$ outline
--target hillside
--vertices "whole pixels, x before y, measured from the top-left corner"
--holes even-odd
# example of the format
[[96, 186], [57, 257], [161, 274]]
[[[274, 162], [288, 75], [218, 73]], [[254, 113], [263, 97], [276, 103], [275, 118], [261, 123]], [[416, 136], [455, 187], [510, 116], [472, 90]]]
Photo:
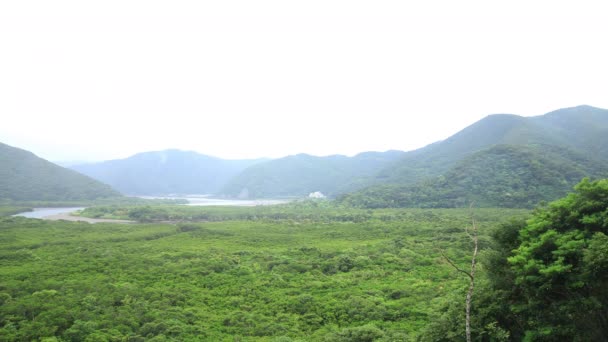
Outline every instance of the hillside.
[[30, 152], [4, 144], [0, 143], [0, 199], [15, 201], [75, 201], [122, 196], [109, 186], [74, 171], [61, 167], [36, 156]]
[[442, 174], [448, 170], [457, 162], [468, 155], [492, 146], [501, 144], [514, 145], [533, 145], [537, 144], [557, 146], [592, 156], [596, 159], [608, 160], [608, 110], [596, 108], [589, 106], [580, 106], [557, 110], [541, 116], [531, 117], [525, 117], [509, 114], [500, 114], [490, 115], [455, 134], [447, 139], [415, 151], [409, 152], [402, 159], [379, 172], [376, 178], [377, 183], [408, 184], [414, 184], [430, 177]]
[[305, 196], [312, 192], [318, 191], [330, 196], [339, 193], [353, 190], [371, 184], [372, 176], [385, 167], [402, 157], [406, 153], [398, 151], [388, 151], [386, 152], [368, 152], [359, 154], [353, 157], [339, 155], [320, 157], [303, 154], [294, 155], [258, 164], [247, 169], [232, 180], [222, 189], [221, 193], [230, 196], [247, 195], [252, 198], [291, 196]]
[[444, 174], [412, 185], [389, 185], [373, 186], [357, 192], [341, 196], [340, 202], [357, 207], [377, 208], [388, 207], [406, 207], [439, 208], [463, 207], [473, 203], [477, 207], [531, 208], [541, 201], [551, 201], [564, 195], [584, 177], [600, 178], [608, 176], [608, 163], [591, 159], [579, 153], [546, 145], [496, 145], [465, 158]]
[[488, 116], [445, 140], [408, 153], [403, 158], [379, 172], [375, 179], [376, 185], [342, 197], [343, 201], [358, 206], [381, 207], [411, 206], [416, 207], [446, 207], [461, 206], [473, 200], [479, 206], [529, 207], [540, 200], [553, 200], [563, 195], [583, 177], [605, 177], [608, 163], [608, 110], [587, 106], [580, 106], [554, 111], [541, 116], [527, 117], [505, 114]]
[[70, 166], [75, 170], [112, 186], [125, 194], [138, 195], [196, 194], [205, 194], [214, 193], [230, 179], [246, 168], [263, 160], [226, 160], [205, 155], [190, 151], [170, 150], [140, 153], [125, 159], [113, 160], [92, 164]]

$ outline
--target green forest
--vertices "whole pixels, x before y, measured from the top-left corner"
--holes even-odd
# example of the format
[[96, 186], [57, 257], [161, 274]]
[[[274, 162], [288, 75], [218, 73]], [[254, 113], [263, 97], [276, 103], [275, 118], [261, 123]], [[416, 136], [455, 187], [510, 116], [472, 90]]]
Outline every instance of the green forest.
[[64, 168], [38, 157], [31, 152], [0, 143], [0, 205], [15, 202], [36, 201], [43, 202], [59, 202], [90, 201], [107, 198], [118, 198], [122, 195], [107, 185], [72, 170]]
[[582, 154], [559, 147], [544, 145], [519, 146], [515, 145], [496, 145], [466, 157], [443, 175], [428, 179], [413, 185], [386, 185], [369, 187], [362, 190], [342, 195], [337, 200], [349, 206], [367, 208], [415, 207], [428, 208], [448, 208], [465, 207], [472, 202], [479, 207], [534, 208], [538, 203], [551, 201], [563, 196], [584, 177], [602, 178], [608, 176], [608, 163], [594, 160]]
[[80, 215], [129, 218], [140, 223], [125, 224], [48, 221], [6, 216], [0, 219], [0, 341], [439, 341], [464, 341], [464, 300], [469, 280], [447, 261], [465, 269], [471, 264], [472, 243], [468, 235], [473, 216], [479, 229], [478, 270], [472, 308], [472, 338], [477, 341], [600, 341], [607, 334], [608, 214], [608, 180], [592, 181], [584, 179], [569, 196], [532, 210], [479, 208], [465, 209], [357, 209], [318, 200], [279, 206], [242, 208], [230, 207], [208, 208], [164, 205], [108, 206], [87, 209]]

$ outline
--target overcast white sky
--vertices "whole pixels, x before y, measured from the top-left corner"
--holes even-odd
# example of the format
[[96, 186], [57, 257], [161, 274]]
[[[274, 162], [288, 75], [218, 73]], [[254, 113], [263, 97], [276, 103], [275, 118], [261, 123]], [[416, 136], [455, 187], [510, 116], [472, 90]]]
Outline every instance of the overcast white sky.
[[604, 1], [358, 1], [354, 0], [258, 1], [15, 1], [0, 1], [0, 142], [30, 150], [49, 160], [99, 160], [125, 157], [138, 152], [171, 148], [185, 149], [226, 158], [277, 157], [301, 152], [319, 155], [393, 149], [410, 150], [444, 138], [491, 113], [539, 115], [555, 109], [583, 104], [608, 108], [608, 4]]

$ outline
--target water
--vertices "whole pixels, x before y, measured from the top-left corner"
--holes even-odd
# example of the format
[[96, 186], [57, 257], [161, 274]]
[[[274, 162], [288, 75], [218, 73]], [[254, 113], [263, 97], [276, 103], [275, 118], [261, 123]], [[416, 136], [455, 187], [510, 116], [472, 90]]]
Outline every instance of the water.
[[[249, 200], [233, 200], [212, 198], [205, 195], [189, 195], [187, 196], [161, 197], [139, 196], [142, 198], [146, 198], [150, 199], [154, 198], [161, 199], [184, 199], [189, 201], [188, 206], [256, 206], [281, 204], [290, 202], [290, 200], [282, 199]], [[18, 216], [41, 219], [56, 215], [66, 214], [85, 209], [84, 207], [71, 207], [67, 208], [35, 208], [30, 212], [25, 212], [13, 215], [14, 216]]]
[[70, 207], [66, 208], [35, 208], [30, 212], [25, 212], [13, 215], [14, 216], [20, 216], [30, 218], [37, 218], [39, 219], [54, 215], [65, 214], [84, 209], [84, 207]]
[[281, 204], [290, 202], [290, 200], [282, 199], [275, 199], [253, 200], [243, 200], [221, 199], [208, 197], [204, 195], [189, 195], [185, 196], [159, 197], [139, 196], [142, 198], [154, 199], [183, 199], [189, 201], [188, 206], [251, 206], [270, 205]]

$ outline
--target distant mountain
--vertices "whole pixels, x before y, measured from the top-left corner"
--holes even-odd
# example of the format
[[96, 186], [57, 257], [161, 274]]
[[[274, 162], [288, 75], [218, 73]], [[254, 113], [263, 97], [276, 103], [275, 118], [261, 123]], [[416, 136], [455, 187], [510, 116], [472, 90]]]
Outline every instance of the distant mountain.
[[319, 191], [326, 195], [332, 195], [360, 188], [370, 184], [372, 176], [389, 164], [404, 156], [405, 152], [397, 151], [388, 151], [386, 152], [365, 152], [352, 157], [337, 155], [322, 157], [300, 154], [286, 157], [251, 166], [233, 179], [221, 190], [222, 194], [234, 197], [240, 196], [254, 198], [293, 196], [305, 196], [313, 192]]
[[64, 168], [38, 157], [31, 152], [0, 143], [0, 199], [16, 201], [77, 201], [111, 197], [122, 196], [109, 186], [69, 169]]
[[376, 185], [343, 197], [344, 201], [354, 205], [375, 207], [386, 206], [456, 206], [474, 199], [479, 206], [514, 206], [527, 207], [541, 199], [548, 200], [559, 198], [584, 176], [597, 177], [608, 177], [608, 111], [586, 105], [558, 110], [538, 117], [523, 117], [508, 114], [490, 115], [445, 140], [408, 153], [402, 158], [379, 172], [375, 178]]
[[252, 160], [226, 160], [205, 155], [190, 151], [172, 150], [140, 153], [125, 159], [113, 160], [98, 163], [77, 165], [71, 166], [70, 168], [108, 184], [126, 194], [137, 195], [197, 194], [209, 194], [217, 192], [227, 181], [248, 167], [265, 160], [262, 159]]

